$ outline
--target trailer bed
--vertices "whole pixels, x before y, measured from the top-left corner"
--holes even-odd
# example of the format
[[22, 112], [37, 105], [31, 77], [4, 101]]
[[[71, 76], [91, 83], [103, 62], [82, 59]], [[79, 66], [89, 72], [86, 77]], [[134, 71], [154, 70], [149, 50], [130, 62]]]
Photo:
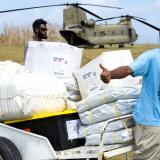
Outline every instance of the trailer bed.
[[126, 115], [128, 116], [124, 116], [116, 118], [111, 119], [107, 121], [102, 130], [102, 132], [99, 146], [83, 146], [59, 151], [55, 151], [54, 149], [47, 138], [43, 136], [41, 136], [37, 134], [27, 132], [7, 125], [0, 123], [0, 137], [4, 137], [8, 139], [9, 141], [13, 142], [22, 156], [22, 159], [25, 160], [31, 159], [34, 160], [41, 160], [68, 159], [84, 159], [97, 158], [101, 160], [104, 158], [108, 158], [116, 156], [125, 153], [129, 152], [134, 150], [134, 145], [132, 144], [121, 144], [107, 145], [103, 146], [103, 137], [104, 131], [106, 127], [109, 123], [118, 119], [129, 118], [133, 116], [131, 115]]
[[[78, 147], [70, 149], [60, 151], [56, 151], [56, 154], [59, 159], [85, 159], [94, 158], [98, 158], [99, 152], [99, 146], [81, 146], [83, 147]], [[134, 145], [130, 145], [132, 144], [126, 146], [124, 145], [112, 145], [104, 146], [104, 157], [105, 159], [108, 158], [112, 157], [125, 153], [132, 151], [134, 149]]]

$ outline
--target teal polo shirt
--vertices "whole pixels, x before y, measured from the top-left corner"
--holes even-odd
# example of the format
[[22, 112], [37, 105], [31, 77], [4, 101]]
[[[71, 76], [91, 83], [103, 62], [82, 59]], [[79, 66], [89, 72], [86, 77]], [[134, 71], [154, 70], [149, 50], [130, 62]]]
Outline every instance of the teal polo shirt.
[[140, 56], [132, 63], [129, 65], [133, 72], [132, 73], [132, 77], [141, 76], [143, 77], [141, 94], [137, 103], [133, 109], [133, 112], [132, 112], [134, 120], [138, 124], [153, 126], [160, 126], [160, 49], [158, 48], [156, 49], [155, 49], [145, 52]]

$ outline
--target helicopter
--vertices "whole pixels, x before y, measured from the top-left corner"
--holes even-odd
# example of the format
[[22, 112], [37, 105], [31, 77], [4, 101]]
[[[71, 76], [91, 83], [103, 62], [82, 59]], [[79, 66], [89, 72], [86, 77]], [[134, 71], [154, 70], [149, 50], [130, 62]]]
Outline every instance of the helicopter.
[[[107, 20], [86, 9], [81, 7], [80, 5], [85, 5], [83, 4], [79, 4], [75, 3], [77, 4], [72, 4], [68, 7], [63, 10], [63, 29], [59, 31], [62, 37], [64, 37], [67, 42], [71, 45], [79, 46], [82, 45], [86, 45], [86, 46], [91, 48], [95, 46], [95, 45], [99, 45], [99, 48], [103, 48], [106, 44], [111, 46], [113, 44], [118, 44], [119, 47], [124, 47], [125, 42], [126, 43], [133, 44], [133, 42], [137, 40], [138, 36], [138, 35], [133, 27], [130, 19], [126, 18], [121, 19], [117, 24], [103, 24], [97, 25], [96, 22], [100, 21]], [[87, 19], [86, 13], [88, 13], [97, 18], [99, 19], [97, 20], [91, 19]], [[117, 9], [121, 9], [123, 8], [113, 7]], [[101, 7], [103, 6], [101, 5], [97, 5]], [[110, 6], [105, 6], [108, 7]]]
[[[105, 6], [101, 5], [85, 4], [72, 3], [67, 5], [68, 7], [63, 10], [63, 29], [59, 31], [60, 33], [70, 45], [80, 46], [81, 45], [85, 45], [91, 48], [96, 45], [99, 45], [99, 48], [104, 48], [104, 45], [108, 45], [112, 46], [114, 44], [118, 44], [119, 48], [123, 48], [125, 43], [126, 44], [134, 45], [134, 42], [138, 39], [138, 35], [132, 25], [131, 19], [132, 20], [133, 19], [142, 23], [160, 32], [160, 28], [156, 27], [149, 23], [144, 21], [146, 19], [139, 17], [127, 15], [108, 18], [103, 18], [88, 10], [80, 6], [83, 5], [88, 5], [101, 7], [105, 7], [119, 9], [123, 9], [118, 7]], [[115, 18], [120, 18], [119, 22], [116, 24], [103, 24], [97, 25], [96, 22], [109, 20], [113, 19], [117, 19]], [[87, 13], [88, 13], [93, 16], [97, 18], [99, 19], [97, 20], [89, 19], [88, 21], [86, 14]]]
[[[68, 44], [76, 46], [83, 46], [91, 48], [98, 44], [99, 48], [104, 48], [104, 45], [108, 45], [112, 46], [113, 44], [117, 44], [121, 49], [126, 44], [134, 45], [134, 42], [138, 39], [138, 35], [132, 25], [132, 21], [131, 20], [133, 19], [150, 27], [160, 32], [160, 28], [157, 27], [145, 21], [145, 19], [139, 17], [127, 15], [107, 18], [103, 18], [88, 10], [80, 6], [85, 5], [110, 8], [119, 9], [123, 9], [119, 7], [106, 6], [102, 5], [90, 4], [70, 3], [66, 3], [64, 4], [48, 5], [44, 6], [40, 6], [24, 8], [14, 9], [10, 10], [0, 11], [0, 13], [11, 12], [25, 10], [40, 8], [51, 7], [62, 6], [66, 6], [63, 11], [63, 27], [64, 28], [59, 31], [62, 37], [66, 40]], [[96, 24], [97, 22], [109, 20], [113, 19], [117, 19], [115, 18], [120, 18], [119, 22], [116, 24]], [[91, 19], [87, 19], [86, 13], [87, 13], [97, 18], [97, 20]]]

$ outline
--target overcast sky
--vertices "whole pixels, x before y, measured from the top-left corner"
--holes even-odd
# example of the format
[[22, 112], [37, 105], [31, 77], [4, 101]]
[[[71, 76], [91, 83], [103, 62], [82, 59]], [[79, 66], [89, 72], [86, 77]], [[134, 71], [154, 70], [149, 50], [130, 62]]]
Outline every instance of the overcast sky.
[[[67, 1], [63, 0], [44, 0], [0, 0], [0, 11], [5, 10], [11, 9], [28, 7], [46, 5], [56, 4], [71, 3], [89, 3], [103, 5], [122, 7], [123, 9], [121, 10], [105, 8], [86, 6], [82, 6], [89, 10], [102, 17], [106, 18], [114, 16], [125, 15], [127, 14], [140, 17], [147, 19], [147, 23], [148, 22], [160, 28], [160, 0], [131, 0], [133, 1], [127, 0], [94, 0], [94, 2], [90, 0], [76, 0], [78, 1], [70, 0]], [[3, 32], [3, 28], [4, 24], [21, 25], [31, 25], [34, 20], [38, 18], [43, 18], [48, 21], [59, 26], [61, 29], [63, 22], [63, 8], [65, 7], [50, 7], [52, 8], [47, 8], [30, 10], [22, 11], [7, 13], [1, 13], [0, 16], [0, 32]], [[136, 21], [132, 20], [134, 28], [135, 28], [139, 36], [137, 43], [159, 43], [159, 36], [158, 32], [147, 26]], [[114, 24], [114, 23], [118, 22], [118, 19], [117, 19], [113, 21], [109, 21], [106, 23], [110, 23]], [[95, 18], [87, 14], [88, 19], [91, 18]]]

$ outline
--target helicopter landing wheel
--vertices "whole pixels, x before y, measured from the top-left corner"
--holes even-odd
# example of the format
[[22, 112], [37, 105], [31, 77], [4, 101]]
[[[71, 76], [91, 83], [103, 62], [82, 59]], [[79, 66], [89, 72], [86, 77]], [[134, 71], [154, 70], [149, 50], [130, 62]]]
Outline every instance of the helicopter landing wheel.
[[118, 47], [120, 48], [124, 48], [124, 44], [119, 44]]

